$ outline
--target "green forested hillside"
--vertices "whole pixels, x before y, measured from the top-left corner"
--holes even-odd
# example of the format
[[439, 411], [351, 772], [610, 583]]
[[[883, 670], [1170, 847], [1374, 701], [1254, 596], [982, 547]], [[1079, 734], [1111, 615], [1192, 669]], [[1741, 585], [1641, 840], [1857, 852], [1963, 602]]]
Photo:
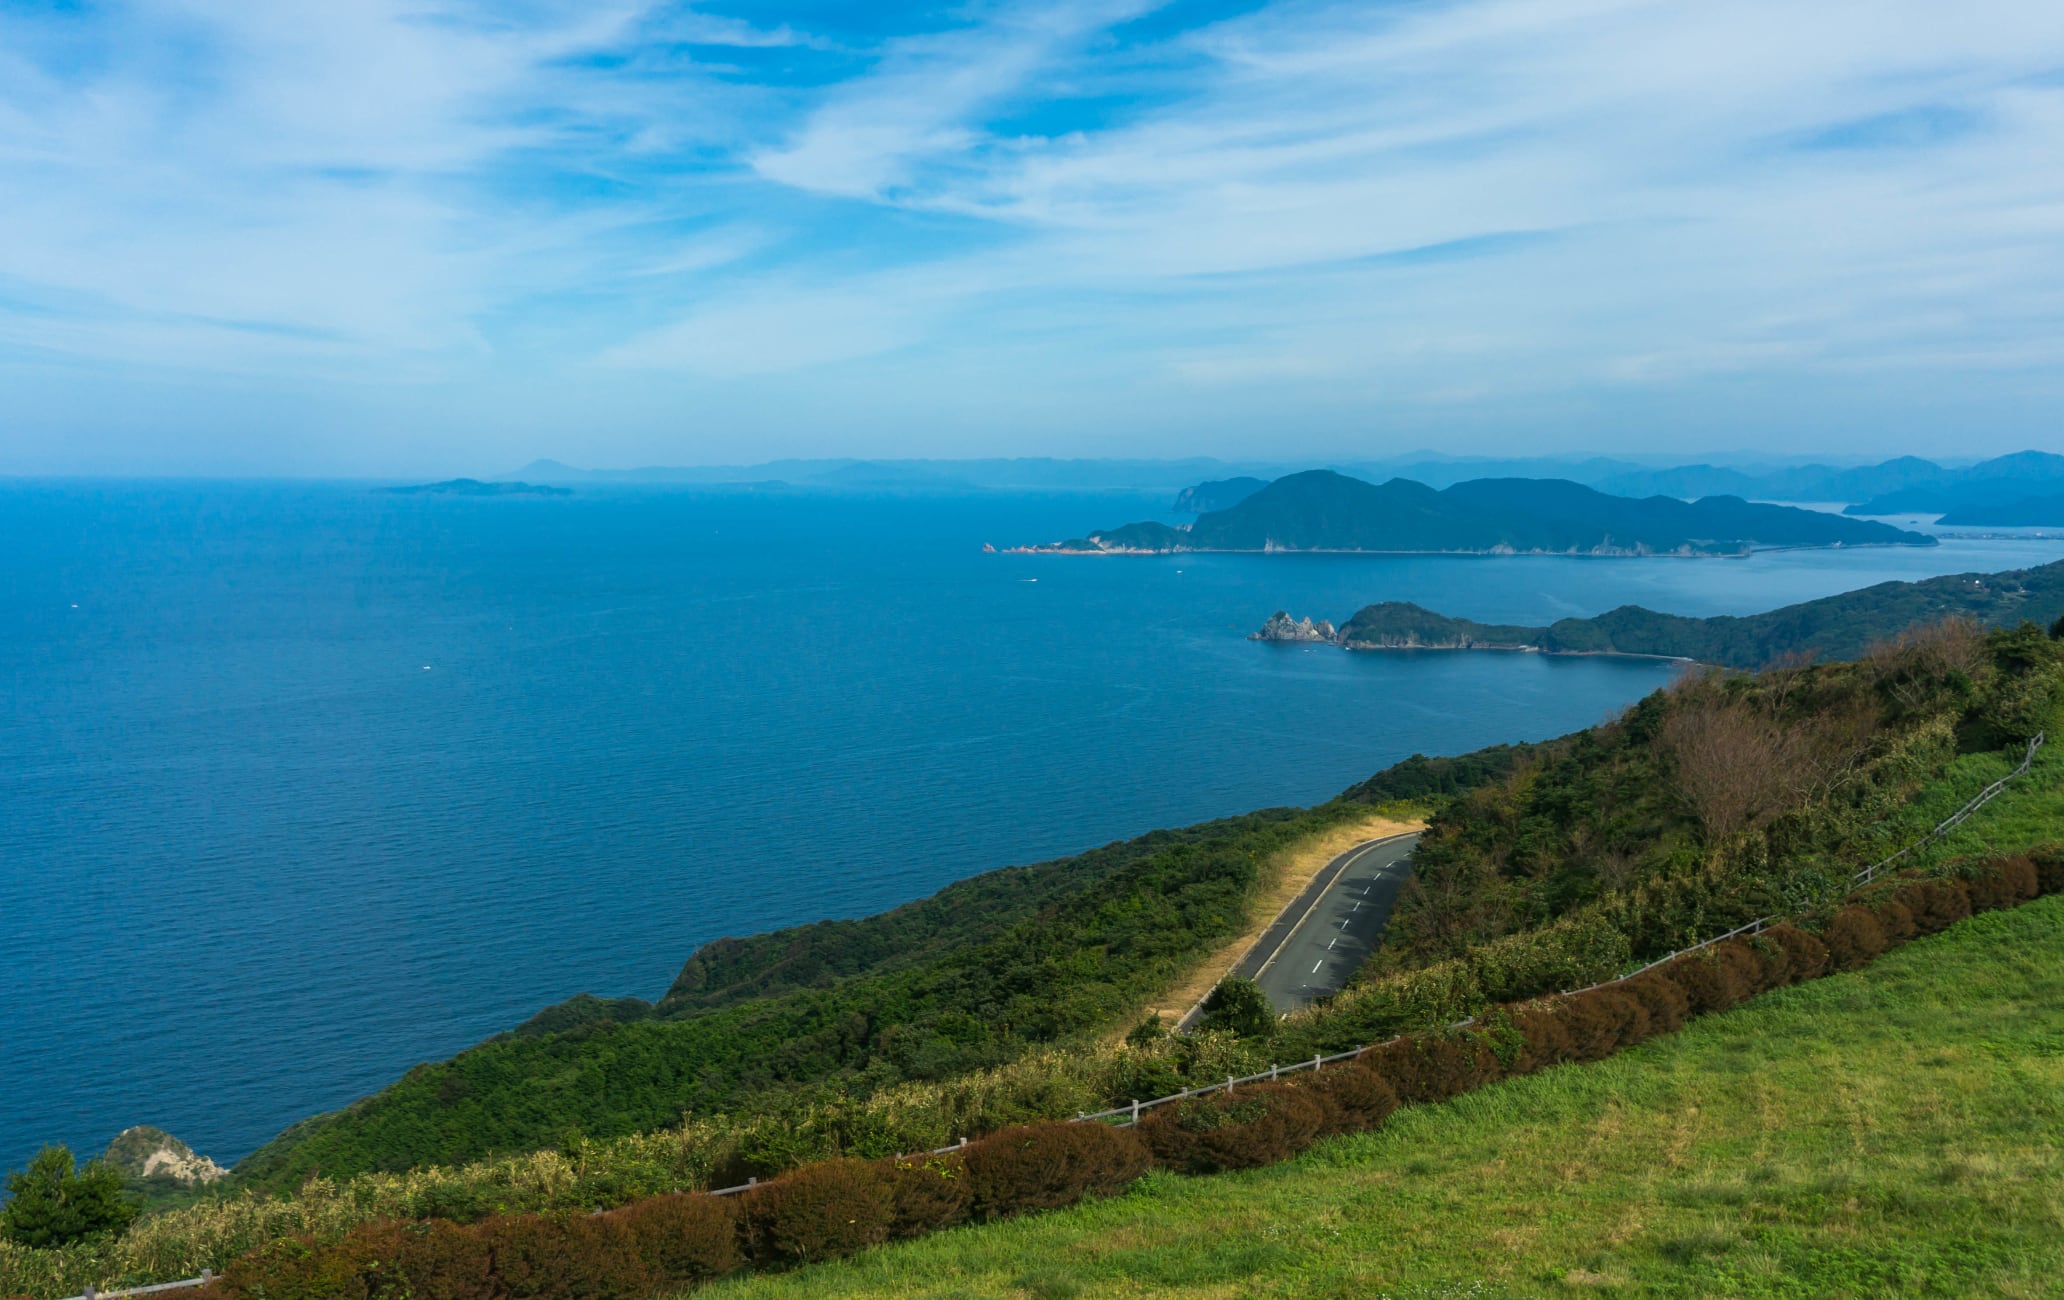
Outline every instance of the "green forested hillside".
[[832, 923], [712, 945], [690, 960], [673, 990], [657, 1007], [589, 1002], [550, 1013], [521, 1032], [417, 1069], [377, 1095], [290, 1129], [237, 1167], [245, 1182], [287, 1188], [317, 1169], [333, 1175], [452, 1162], [646, 1130], [800, 1087], [830, 1083], [859, 1094], [902, 1080], [938, 1078], [1006, 1061], [1029, 1047], [1108, 1027], [1245, 923], [1245, 899], [1263, 861], [1286, 844], [1357, 813], [1361, 804], [1340, 800], [1311, 810], [1277, 809], [1149, 836], [1060, 862], [977, 877], [922, 903], [862, 921]]
[[1226, 509], [1204, 513], [1184, 532], [1155, 522], [1132, 524], [1059, 545], [1061, 550], [1240, 551], [1303, 550], [1630, 555], [1738, 555], [1759, 547], [1859, 545], [1934, 545], [1933, 538], [1881, 524], [1796, 508], [1712, 496], [1691, 503], [1667, 497], [1616, 497], [1573, 482], [1544, 479], [1479, 479], [1440, 490], [1400, 478], [1378, 485], [1322, 469], [1285, 476]]
[[1782, 658], [1804, 654], [1835, 660], [1855, 659], [1875, 643], [1915, 625], [1958, 615], [1999, 627], [2027, 620], [2046, 626], [2064, 614], [2064, 561], [2035, 568], [1991, 574], [1966, 573], [1913, 582], [1891, 582], [1754, 615], [1697, 618], [1658, 613], [1630, 604], [1593, 618], [1561, 620], [1547, 628], [1483, 624], [1441, 615], [1406, 602], [1388, 602], [1365, 607], [1340, 628], [1340, 640], [1351, 648], [1531, 648], [1556, 653], [1610, 653], [1684, 658], [1739, 668], [1757, 668]]
[[1452, 799], [1435, 815], [1414, 853], [1414, 879], [1399, 901], [1382, 947], [1357, 982], [1307, 1018], [1286, 1025], [1278, 1051], [1283, 1060], [1378, 1040], [1392, 1033], [1457, 1020], [1491, 1005], [1585, 984], [1756, 917], [1799, 910], [1839, 896], [1854, 868], [1907, 842], [2012, 763], [2025, 738], [2055, 726], [2064, 692], [2064, 645], [2030, 625], [1983, 635], [1971, 624], [1951, 622], [1920, 630], [1855, 662], [1778, 668], [1756, 676], [1715, 672], [1684, 679], [1599, 727], [1538, 747], [1504, 775]]

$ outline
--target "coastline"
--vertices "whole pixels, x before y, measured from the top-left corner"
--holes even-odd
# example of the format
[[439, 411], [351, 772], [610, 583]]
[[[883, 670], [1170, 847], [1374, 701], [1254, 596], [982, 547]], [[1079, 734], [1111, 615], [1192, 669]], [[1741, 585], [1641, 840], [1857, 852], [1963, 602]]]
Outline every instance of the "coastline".
[[1253, 634], [1247, 639], [1271, 644], [1292, 645], [1321, 644], [1350, 652], [1483, 652], [1529, 654], [1551, 657], [1582, 658], [1623, 658], [1682, 663], [1698, 663], [1696, 657], [1613, 650], [1574, 650], [1552, 649], [1534, 645], [1501, 643], [1432, 644], [1428, 643], [1400, 644], [1315, 638], [1274, 638]]
[[1802, 551], [1847, 551], [1873, 549], [1926, 549], [1905, 542], [1836, 543], [1816, 545], [1804, 544], [1752, 547], [1737, 551], [1707, 551], [1600, 548], [1588, 550], [1560, 550], [1496, 548], [1460, 550], [1428, 549], [1266, 548], [1185, 548], [1166, 550], [1115, 547], [1105, 548], [1070, 548], [1057, 545], [983, 546], [985, 554], [1087, 557], [1113, 556], [1274, 555], [1424, 556], [1470, 558], [1516, 558], [1742, 560], [1758, 555]]

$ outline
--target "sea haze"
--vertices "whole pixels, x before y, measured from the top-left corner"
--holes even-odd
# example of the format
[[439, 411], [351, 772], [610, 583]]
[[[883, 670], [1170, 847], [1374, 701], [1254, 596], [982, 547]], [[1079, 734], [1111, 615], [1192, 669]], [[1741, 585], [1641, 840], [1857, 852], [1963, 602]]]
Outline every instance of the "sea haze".
[[1634, 601], [1676, 613], [1744, 613], [1886, 580], [2045, 562], [2064, 554], [2059, 541], [1951, 541], [1936, 549], [1774, 553], [1737, 561], [1209, 555], [1150, 558], [983, 555], [979, 546], [1049, 539], [1162, 510], [1165, 499], [1112, 494], [903, 497], [586, 488], [563, 500], [389, 496], [359, 485], [15, 483], [0, 488], [0, 946], [7, 953], [0, 1165], [16, 1168], [45, 1140], [96, 1150], [124, 1125], [155, 1122], [228, 1162], [304, 1115], [336, 1107], [577, 992], [657, 996], [696, 945], [718, 936], [881, 910], [973, 873], [1254, 807], [1320, 800], [1399, 758], [1565, 732], [1595, 722], [1671, 677], [1666, 663], [1498, 654], [1362, 654], [1245, 640], [1274, 609], [1338, 620], [1372, 600], [1407, 600], [1483, 621], [1541, 623]]

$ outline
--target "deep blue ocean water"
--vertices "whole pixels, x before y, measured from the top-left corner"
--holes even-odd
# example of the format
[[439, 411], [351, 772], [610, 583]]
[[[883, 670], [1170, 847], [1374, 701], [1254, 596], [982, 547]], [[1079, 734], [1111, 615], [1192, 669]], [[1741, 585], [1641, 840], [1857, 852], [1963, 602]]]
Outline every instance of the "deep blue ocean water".
[[154, 1122], [226, 1163], [304, 1115], [335, 1107], [577, 992], [657, 996], [696, 945], [721, 935], [882, 910], [970, 874], [1253, 807], [1320, 800], [1399, 758], [1561, 733], [1596, 721], [1670, 678], [1663, 663], [1512, 655], [1358, 654], [1245, 640], [1275, 608], [1340, 620], [1368, 601], [1402, 598], [1477, 619], [1533, 623], [1633, 602], [1687, 614], [1751, 611], [1895, 578], [2023, 566], [2064, 556], [2060, 541], [1954, 542], [1932, 551], [1784, 552], [1731, 561], [1302, 556], [1069, 557], [982, 555], [979, 544], [1046, 540], [1159, 512], [1163, 500], [1107, 494], [891, 498], [708, 491], [584, 491], [567, 500], [382, 496], [359, 484], [10, 484], [0, 487], [0, 1166], [16, 1167], [44, 1140], [96, 1150], [125, 1125]]

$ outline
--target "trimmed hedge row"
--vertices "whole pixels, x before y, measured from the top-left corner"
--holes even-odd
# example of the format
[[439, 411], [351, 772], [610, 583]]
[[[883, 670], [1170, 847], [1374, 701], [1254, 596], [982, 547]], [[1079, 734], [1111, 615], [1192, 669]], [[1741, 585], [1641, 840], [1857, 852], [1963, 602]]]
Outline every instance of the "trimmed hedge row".
[[1291, 1158], [1322, 1136], [1373, 1130], [1401, 1103], [1435, 1103], [1501, 1079], [1567, 1063], [1594, 1061], [1771, 989], [1862, 966], [1896, 945], [1981, 911], [2012, 907], [2044, 893], [2064, 892], [2064, 844], [1968, 865], [1955, 875], [1891, 883], [1836, 911], [1817, 935], [1788, 923], [1687, 955], [1612, 985], [1496, 1009], [1465, 1030], [1413, 1035], [1371, 1048], [1340, 1066], [1190, 1098], [1153, 1111], [1135, 1128], [1061, 1122], [1007, 1128], [952, 1152], [872, 1161], [842, 1158], [808, 1164], [731, 1200], [702, 1194], [661, 1195], [596, 1215], [504, 1215], [466, 1224], [440, 1221], [376, 1223], [326, 1245], [303, 1239], [276, 1243], [237, 1260], [213, 1286], [184, 1294], [202, 1300], [636, 1300], [750, 1267], [784, 1267], [846, 1255], [886, 1241], [1117, 1193], [1155, 1164], [1191, 1174], [1256, 1167]]

